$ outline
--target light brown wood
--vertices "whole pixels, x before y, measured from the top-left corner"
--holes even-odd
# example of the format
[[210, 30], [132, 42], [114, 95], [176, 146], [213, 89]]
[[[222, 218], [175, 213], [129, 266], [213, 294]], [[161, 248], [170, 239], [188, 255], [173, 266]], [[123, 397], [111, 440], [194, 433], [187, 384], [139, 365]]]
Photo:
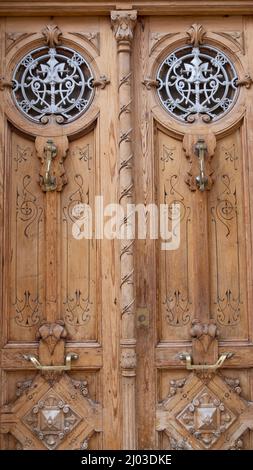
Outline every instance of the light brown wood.
[[[242, 406], [245, 398], [250, 402], [245, 411], [247, 424], [251, 418], [251, 391], [246, 383], [240, 386], [241, 400], [232, 385], [241, 383], [242, 369], [247, 367], [248, 377], [252, 377], [252, 359], [251, 326], [247, 323], [249, 314], [247, 299], [250, 291], [248, 281], [251, 276], [251, 250], [245, 222], [248, 218], [249, 192], [248, 155], [247, 122], [242, 116], [251, 113], [248, 100], [250, 95], [244, 89], [240, 94], [233, 117], [229, 114], [212, 125], [199, 122], [182, 125], [162, 109], [157, 100], [154, 80], [156, 67], [167, 52], [188, 42], [189, 21], [183, 17], [172, 25], [168, 34], [166, 19], [153, 17], [144, 20], [138, 37], [139, 47], [138, 63], [140, 71], [145, 70], [144, 83], [145, 94], [138, 112], [137, 128], [144, 129], [142, 139], [147, 149], [153, 144], [152, 158], [154, 167], [148, 167], [145, 161], [139, 161], [137, 181], [142, 174], [144, 181], [150, 181], [157, 201], [170, 203], [175, 200], [181, 205], [181, 238], [178, 250], [162, 252], [158, 241], [156, 252], [156, 278], [149, 286], [153, 295], [148, 310], [157, 312], [155, 327], [157, 343], [151, 337], [138, 335], [146, 348], [136, 345], [143, 354], [139, 358], [137, 373], [143, 378], [151, 376], [156, 367], [156, 381], [148, 392], [149, 397], [156, 395], [156, 415], [157, 447], [167, 449], [205, 449], [252, 448], [250, 433], [239, 420], [236, 408]], [[220, 27], [219, 18], [197, 21], [205, 35], [194, 39], [209, 41], [210, 30], [214, 44], [226, 51], [230, 50], [236, 64], [238, 56], [247, 69], [247, 50], [238, 45], [236, 50], [234, 41], [227, 42], [226, 28], [240, 31], [247, 45], [245, 25], [239, 17], [231, 20], [224, 29]], [[208, 406], [220, 397], [222, 387], [225, 395], [231, 397], [229, 412], [229, 441], [226, 443], [226, 429], [222, 434], [218, 441], [207, 424], [203, 432], [196, 416], [199, 412], [208, 422]], [[201, 193], [194, 185], [198, 170], [194, 145], [201, 136], [206, 140], [208, 161], [206, 168], [208, 179], [207, 190]], [[226, 351], [233, 353], [232, 358], [226, 360], [223, 367], [229, 369], [213, 372], [204, 369], [190, 374], [180, 356], [181, 352], [190, 353], [194, 365], [215, 364], [219, 356]], [[140, 384], [138, 401], [141, 433], [139, 443], [142, 448], [149, 448], [151, 433], [147, 431], [154, 408], [147, 414], [147, 404], [142, 402], [143, 388]], [[147, 245], [145, 255], [140, 251], [138, 259], [138, 271], [147, 270], [144, 260], [151, 248]], [[148, 350], [153, 345], [155, 360], [149, 352], [149, 366], [147, 371], [144, 349]], [[221, 208], [231, 206], [231, 215]], [[150, 40], [148, 57], [146, 50], [148, 36]], [[245, 266], [246, 252], [249, 265]], [[227, 380], [228, 375], [236, 381]]]
[[118, 108], [119, 130], [118, 136], [119, 174], [119, 203], [124, 215], [120, 222], [120, 227], [125, 232], [120, 242], [120, 302], [121, 324], [121, 359], [120, 363], [122, 372], [122, 444], [124, 449], [136, 449], [136, 395], [135, 391], [136, 385], [135, 373], [136, 365], [136, 355], [135, 346], [136, 342], [135, 333], [135, 286], [134, 263], [134, 239], [126, 239], [127, 228], [131, 227], [131, 221], [127, 219], [127, 205], [133, 203], [133, 164], [134, 158], [132, 140], [133, 130], [132, 109], [133, 105], [132, 94], [133, 73], [131, 63], [131, 49], [133, 38], [134, 28], [136, 24], [137, 11], [111, 11], [111, 17], [112, 25], [117, 43], [118, 61], [118, 91], [119, 99]]
[[[253, 208], [252, 181], [253, 115], [252, 0], [206, 0], [200, 4], [194, 0], [158, 1], [140, 0], [136, 2], [74, 1], [33, 2], [20, 0], [0, 3], [0, 238], [0, 257], [3, 261], [0, 276], [1, 346], [1, 387], [0, 444], [2, 449], [204, 449], [253, 449], [252, 416], [253, 323], [251, 308], [253, 298], [252, 259]], [[79, 118], [64, 126], [52, 118], [45, 125], [33, 123], [17, 109], [12, 97], [11, 82], [15, 66], [27, 52], [43, 45], [56, 46], [60, 43], [83, 54], [93, 71], [95, 96], [88, 110]], [[226, 53], [237, 70], [239, 91], [235, 105], [225, 116], [212, 122], [180, 122], [164, 110], [157, 96], [156, 74], [160, 63], [175, 48], [208, 43]], [[180, 207], [180, 246], [172, 251], [161, 250], [161, 240], [75, 239], [72, 234], [74, 205], [89, 204], [94, 215], [96, 195], [103, 196], [105, 205], [118, 202], [123, 210], [131, 203], [178, 203]], [[71, 418], [71, 429], [61, 438], [62, 429], [52, 437], [48, 427], [39, 438], [35, 425], [50, 405], [64, 421], [60, 400], [64, 401], [67, 417]], [[196, 179], [200, 171], [195, 149], [200, 138], [206, 143], [205, 169], [208, 179], [205, 192], [199, 191]], [[71, 361], [71, 371], [36, 370], [28, 355], [33, 356], [44, 366], [63, 365], [70, 352], [79, 356]], [[212, 370], [205, 367], [215, 364], [227, 351], [231, 353], [220, 369]], [[201, 365], [203, 369], [187, 370], [183, 353], [190, 353], [192, 366]], [[49, 175], [46, 168], [51, 155], [52, 159]]]
[[[61, 16], [74, 15], [86, 15], [97, 14], [108, 15], [112, 10], [119, 9], [124, 10], [133, 8], [138, 10], [143, 15], [179, 15], [183, 16], [190, 15], [199, 15], [199, 4], [198, 0], [185, 0], [183, 5], [182, 0], [139, 0], [134, 2], [126, 0], [119, 0], [114, 2], [101, 0], [85, 1], [67, 1], [55, 0], [50, 4], [42, 4], [38, 1], [33, 2], [26, 0], [11, 0], [9, 1], [2, 1], [0, 5], [0, 14], [6, 16], [18, 16], [31, 15], [36, 16], [51, 15], [52, 11], [56, 14]], [[239, 14], [252, 15], [252, 0], [242, 0], [239, 2], [236, 0], [226, 0], [226, 2], [220, 2], [220, 0], [205, 0], [201, 6], [201, 14], [209, 16], [218, 14], [222, 15], [226, 14], [235, 15]]]
[[[121, 409], [119, 373], [119, 344], [115, 339], [120, 335], [120, 320], [118, 316], [118, 293], [116, 257], [117, 247], [113, 240], [75, 240], [72, 234], [73, 206], [83, 203], [89, 204], [94, 213], [96, 195], [103, 196], [105, 205], [117, 198], [117, 162], [116, 81], [117, 57], [115, 44], [113, 61], [107, 44], [114, 41], [109, 19], [94, 18], [90, 20], [63, 20], [57, 25], [64, 42], [79, 50], [91, 62], [98, 83], [103, 76], [112, 74], [112, 82], [108, 91], [109, 79], [97, 88], [93, 105], [83, 119], [64, 127], [51, 120], [45, 125], [34, 125], [16, 110], [13, 114], [11, 90], [4, 88], [3, 92], [6, 102], [3, 126], [7, 132], [1, 135], [5, 152], [1, 161], [5, 168], [4, 194], [5, 226], [1, 233], [5, 238], [1, 246], [4, 250], [4, 314], [1, 361], [3, 385], [1, 439], [1, 448], [48, 449], [121, 448]], [[47, 409], [50, 400], [57, 414], [57, 401], [61, 398], [69, 408], [68, 416], [76, 423], [72, 431], [60, 441], [52, 437], [47, 429], [42, 442], [25, 421], [24, 415], [28, 415], [40, 398]], [[21, 55], [31, 48], [43, 45], [46, 23], [44, 18], [32, 23], [19, 19], [2, 27], [9, 56], [7, 62], [12, 74], [10, 63], [15, 62], [16, 49]], [[36, 356], [42, 366], [64, 365], [66, 355], [75, 352], [79, 359], [72, 359], [73, 371], [61, 373], [59, 378], [54, 371], [36, 371], [33, 364], [23, 356]], [[30, 36], [24, 32], [30, 26], [37, 37], [35, 45], [30, 42]], [[37, 392], [27, 407], [27, 395], [36, 386]], [[49, 153], [53, 152], [49, 175], [46, 175]], [[58, 40], [52, 31], [50, 42]], [[14, 408], [7, 407], [9, 402], [14, 402]]]

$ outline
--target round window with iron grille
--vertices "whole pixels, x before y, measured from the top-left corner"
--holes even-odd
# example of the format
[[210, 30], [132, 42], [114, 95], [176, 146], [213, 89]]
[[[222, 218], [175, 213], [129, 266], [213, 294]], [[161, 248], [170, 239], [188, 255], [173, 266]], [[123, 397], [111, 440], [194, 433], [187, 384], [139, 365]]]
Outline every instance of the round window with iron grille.
[[170, 114], [182, 121], [192, 122], [194, 115], [203, 115], [204, 121], [214, 121], [222, 116], [231, 109], [236, 99], [238, 92], [236, 82], [238, 78], [235, 68], [227, 56], [221, 51], [213, 47], [205, 45], [206, 46], [192, 47], [187, 46], [176, 50], [166, 57], [160, 66], [157, 73], [158, 88], [157, 92], [163, 106]]
[[90, 67], [85, 59], [78, 52], [66, 47], [60, 46], [56, 48], [43, 47], [36, 49], [23, 57], [16, 67], [13, 74], [13, 81], [14, 85], [13, 92], [14, 99], [19, 109], [23, 113], [30, 119], [38, 123], [47, 123], [51, 115], [55, 115], [57, 123], [68, 123], [76, 119], [87, 110], [92, 100], [94, 94], [94, 90], [92, 86], [93, 75]]

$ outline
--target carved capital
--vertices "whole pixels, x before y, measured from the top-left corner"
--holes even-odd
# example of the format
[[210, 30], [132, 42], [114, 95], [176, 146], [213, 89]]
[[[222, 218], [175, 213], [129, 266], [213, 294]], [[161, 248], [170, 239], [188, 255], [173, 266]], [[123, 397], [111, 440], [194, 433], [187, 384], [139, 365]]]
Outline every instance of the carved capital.
[[133, 38], [133, 33], [137, 18], [137, 11], [111, 11], [111, 22], [115, 37], [118, 43], [124, 42], [131, 43]]
[[46, 25], [44, 29], [43, 27], [42, 34], [44, 38], [44, 43], [50, 48], [54, 48], [57, 46], [61, 45], [62, 41], [62, 33], [60, 29], [59, 29], [57, 25]]
[[187, 35], [187, 43], [193, 46], [194, 47], [198, 47], [198, 46], [203, 44], [204, 43], [204, 39], [206, 35], [206, 31], [204, 29], [202, 25], [196, 23], [192, 25], [186, 33]]

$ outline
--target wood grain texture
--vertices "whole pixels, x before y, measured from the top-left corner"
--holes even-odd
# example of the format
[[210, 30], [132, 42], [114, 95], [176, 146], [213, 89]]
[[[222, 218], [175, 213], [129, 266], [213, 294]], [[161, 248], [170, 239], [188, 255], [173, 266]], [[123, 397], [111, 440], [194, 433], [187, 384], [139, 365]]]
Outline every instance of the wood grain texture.
[[[97, 87], [90, 107], [79, 119], [63, 126], [52, 121], [45, 125], [37, 125], [20, 113], [14, 104], [10, 87], [2, 87], [0, 105], [0, 257], [2, 261], [0, 279], [1, 323], [1, 449], [45, 449], [55, 446], [60, 449], [247, 449], [253, 449], [252, 420], [253, 382], [252, 249], [253, 196], [252, 192], [253, 104], [253, 87], [240, 87], [235, 105], [225, 116], [210, 123], [181, 123], [162, 108], [154, 86], [146, 87], [142, 82], [154, 85], [158, 66], [171, 51], [188, 43], [192, 22], [198, 23], [202, 39], [228, 55], [242, 81], [247, 74], [253, 77], [252, 0], [207, 0], [201, 3], [201, 14], [196, 0], [118, 2], [98, 1], [16, 1], [0, 2], [0, 31], [0, 74], [4, 82], [10, 82], [15, 65], [31, 50], [44, 44], [43, 31], [46, 25], [56, 24], [62, 33], [63, 44], [83, 54], [93, 70], [96, 84], [104, 74], [107, 78], [107, 87]], [[72, 237], [73, 208], [86, 202], [94, 209], [96, 195], [103, 195], [104, 205], [119, 202], [124, 210], [127, 203], [178, 203], [181, 211], [181, 240], [178, 250], [161, 251], [161, 240], [138, 240], [128, 246], [125, 240], [105, 239], [77, 240]], [[41, 400], [40, 418], [49, 405], [63, 418], [60, 399], [64, 401], [66, 413], [74, 424], [70, 432], [53, 442], [48, 429], [40, 440], [29, 418], [37, 419], [33, 410]], [[61, 151], [68, 148], [64, 161], [54, 167], [58, 190], [46, 191], [44, 149], [47, 139], [52, 139]], [[208, 191], [200, 192], [195, 185], [199, 168], [194, 148], [199, 137], [204, 137], [208, 148]], [[75, 352], [79, 357], [72, 361], [72, 370], [62, 374], [40, 374], [23, 355], [35, 355], [43, 365], [64, 363], [66, 354]], [[194, 365], [211, 365], [228, 350], [232, 355], [215, 373], [207, 370], [189, 372], [179, 353], [188, 352]], [[138, 312], [146, 317], [142, 324]]]
[[[114, 240], [75, 240], [72, 234], [72, 226], [75, 221], [72, 211], [74, 206], [83, 203], [91, 205], [94, 217], [95, 195], [104, 196], [104, 205], [117, 200], [117, 122], [116, 118], [117, 102], [115, 98], [117, 89], [116, 70], [117, 57], [115, 44], [113, 60], [107, 44], [113, 41], [109, 19], [95, 17], [83, 23], [78, 18], [62, 22], [64, 41], [71, 36], [77, 48], [83, 48], [98, 76], [113, 73], [112, 86], [96, 91], [96, 97], [100, 95], [99, 108], [94, 105], [85, 116], [68, 126], [62, 127], [52, 122], [45, 126], [35, 126], [16, 110], [13, 125], [8, 125], [5, 114], [3, 124], [7, 131], [0, 136], [4, 139], [5, 156], [1, 156], [1, 167], [5, 163], [5, 173], [1, 175], [1, 189], [5, 195], [4, 205], [7, 216], [7, 223], [1, 233], [4, 237], [4, 277], [5, 295], [3, 300], [4, 332], [1, 355], [2, 386], [2, 448], [51, 448], [47, 441], [40, 442], [31, 427], [24, 425], [23, 416], [31, 411], [25, 407], [21, 397], [11, 418], [5, 414], [9, 402], [15, 397], [15, 389], [27, 391], [34, 373], [34, 366], [24, 358], [24, 354], [33, 355], [44, 365], [64, 365], [66, 353], [75, 352], [78, 356], [76, 363], [72, 360], [75, 392], [71, 388], [67, 373], [61, 375], [65, 387], [58, 387], [57, 373], [37, 374], [36, 390], [47, 408], [50, 399], [56, 411], [58, 396], [68, 403], [66, 392], [78, 397], [76, 387], [80, 388], [81, 401], [86, 397], [86, 380], [92, 395], [85, 401], [91, 405], [86, 421], [79, 421], [78, 415], [85, 416], [83, 405], [69, 412], [75, 422], [79, 423], [75, 429], [60, 442], [54, 442], [57, 448], [73, 449], [98, 448], [121, 448], [120, 418], [121, 410], [119, 372], [119, 344], [120, 328], [116, 258], [119, 249]], [[13, 20], [9, 18], [6, 26], [1, 22], [3, 34], [19, 31], [15, 38], [15, 46], [8, 49], [9, 56], [5, 66], [9, 67], [17, 51], [22, 55], [26, 47], [33, 48], [34, 44], [29, 42], [33, 36], [23, 35], [22, 31], [30, 23], [18, 18]], [[45, 149], [49, 139], [53, 140], [57, 153], [52, 168], [53, 175], [59, 183], [49, 191], [43, 181], [45, 174]], [[101, 39], [101, 56], [87, 38], [91, 30], [97, 32]], [[38, 41], [42, 41], [40, 32], [45, 26], [45, 21], [37, 18], [36, 23]], [[14, 111], [7, 103], [12, 101], [11, 95], [7, 90], [5, 110]], [[71, 35], [71, 32], [81, 32], [83, 27], [87, 37]], [[57, 340], [58, 330], [63, 328], [64, 335]], [[103, 433], [101, 424], [102, 408], [104, 416]], [[21, 413], [13, 415], [17, 407]], [[15, 430], [11, 425], [16, 422]], [[69, 132], [72, 136], [69, 144]]]
[[[251, 433], [240, 424], [240, 431], [237, 436], [235, 423], [231, 428], [234, 442], [227, 442], [223, 437], [217, 443], [208, 427], [204, 436], [199, 429], [199, 442], [192, 440], [183, 419], [191, 419], [186, 405], [188, 393], [192, 385], [192, 396], [196, 398], [198, 393], [208, 393], [212, 387], [208, 373], [193, 374], [188, 390], [184, 387], [187, 374], [184, 361], [180, 360], [179, 353], [189, 351], [195, 363], [213, 364], [223, 352], [231, 351], [233, 355], [225, 364], [231, 376], [247, 367], [249, 382], [243, 384], [242, 396], [249, 400], [247, 419], [250, 419], [252, 367], [252, 344], [249, 339], [252, 331], [247, 319], [249, 312], [243, 292], [247, 292], [246, 297], [251, 294], [251, 247], [249, 226], [244, 222], [250, 220], [248, 213], [248, 190], [250, 186], [248, 175], [249, 156], [246, 120], [237, 121], [234, 114], [234, 127], [228, 115], [213, 125], [204, 126], [199, 123], [182, 126], [166, 112], [162, 111], [157, 103], [155, 88], [145, 89], [147, 107], [143, 108], [147, 119], [145, 136], [142, 140], [148, 140], [153, 116], [154, 124], [152, 136], [154, 141], [153, 150], [147, 156], [154, 162], [155, 176], [150, 176], [150, 181], [155, 181], [157, 202], [164, 202], [164, 196], [168, 203], [179, 201], [181, 212], [181, 238], [179, 250], [162, 252], [157, 241], [156, 258], [157, 267], [156, 288], [153, 292], [157, 310], [156, 329], [158, 344], [154, 342], [155, 360], [150, 352], [147, 376], [152, 377], [154, 367], [157, 371], [156, 379], [157, 407], [157, 447], [176, 449], [225, 448], [242, 445], [246, 448], [251, 448]], [[149, 56], [138, 61], [140, 71], [145, 67], [146, 77], [154, 78], [159, 61], [164, 58], [167, 50], [171, 51], [179, 41], [186, 41], [182, 33], [190, 27], [186, 17], [173, 24], [167, 36], [166, 18], [153, 17], [142, 20], [142, 30], [149, 29], [148, 38], [155, 34], [163, 39], [152, 45]], [[190, 172], [196, 178], [198, 169], [194, 161], [194, 144], [202, 133], [213, 149], [207, 149], [212, 159], [209, 173], [214, 180], [206, 192], [202, 193], [185, 184]], [[214, 298], [217, 287], [221, 288], [223, 283], [232, 285], [237, 294], [231, 295], [232, 289], [225, 288], [222, 307], [225, 311], [224, 320], [228, 323], [223, 326], [218, 322], [219, 304]], [[240, 18], [231, 18], [229, 25], [230, 30], [240, 30], [246, 39], [246, 30]], [[204, 22], [207, 31], [218, 31], [221, 18], [214, 19], [210, 18]], [[177, 395], [185, 402], [184, 414], [180, 415], [182, 408], [174, 409], [173, 397]], [[238, 54], [245, 68], [249, 68], [242, 49], [237, 47], [232, 54], [235, 60]], [[196, 335], [191, 339], [192, 332], [196, 326], [196, 319], [203, 323], [203, 337]], [[208, 338], [208, 329], [214, 320], [218, 327], [216, 339]], [[219, 235], [215, 236], [210, 226], [214, 223], [214, 216], [221, 225]], [[220, 279], [216, 261], [216, 249], [220, 254], [222, 279]], [[140, 424], [139, 446], [148, 435]], [[140, 394], [139, 415], [144, 416], [146, 404], [142, 402]], [[237, 313], [240, 319], [236, 328], [229, 316]], [[223, 182], [227, 182], [225, 175], [229, 176], [228, 181], [233, 187], [220, 190]], [[166, 393], [160, 377], [169, 377]], [[181, 429], [174, 427], [174, 418], [180, 421], [183, 415]], [[243, 90], [240, 95], [240, 104], [245, 105], [246, 95]], [[187, 139], [191, 163], [184, 151]], [[242, 303], [237, 305], [238, 289], [243, 297]], [[224, 37], [224, 47], [234, 48], [235, 44], [231, 41], [229, 46]], [[213, 138], [209, 132], [216, 134], [217, 146], [211, 142]], [[153, 411], [152, 407], [148, 417], [142, 418], [147, 424]], [[249, 266], [244, 265], [246, 258], [248, 252]], [[169, 389], [171, 396], [163, 402]], [[137, 292], [140, 288], [142, 281], [138, 279]], [[200, 391], [205, 382], [208, 389]], [[138, 126], [143, 126], [144, 114]], [[208, 398], [210, 403], [214, 398], [211, 393]], [[231, 196], [238, 198], [237, 202], [231, 200]], [[216, 397], [222, 392], [216, 388]], [[221, 217], [219, 211], [225, 203]], [[203, 410], [198, 412], [206, 414], [204, 403]], [[247, 106], [247, 113], [251, 111], [251, 106]], [[233, 407], [237, 399], [233, 396]], [[145, 261], [140, 260], [141, 267]], [[243, 443], [239, 442], [241, 435]]]
[[118, 86], [118, 155], [119, 203], [122, 210], [120, 217], [120, 228], [123, 235], [120, 240], [120, 256], [119, 260], [120, 270], [120, 300], [121, 322], [121, 359], [120, 363], [122, 374], [122, 444], [124, 449], [136, 449], [136, 395], [135, 391], [136, 387], [135, 371], [136, 365], [136, 353], [135, 349], [136, 339], [135, 327], [136, 323], [135, 313], [136, 309], [135, 296], [134, 247], [134, 237], [127, 238], [126, 234], [132, 223], [128, 218], [127, 205], [133, 203], [134, 186], [133, 175], [133, 128], [132, 109], [133, 105], [132, 96], [133, 73], [131, 59], [132, 45], [137, 16], [137, 11], [111, 11], [111, 22], [117, 44]]
[[[7, 15], [18, 16], [31, 15], [36, 16], [51, 15], [53, 10], [55, 14], [62, 16], [70, 15], [85, 15], [98, 14], [107, 15], [111, 10], [120, 9], [128, 9], [135, 8], [143, 15], [160, 15], [158, 14], [182, 15], [182, 16], [199, 14], [199, 4], [197, 0], [172, 1], [158, 0], [153, 1], [145, 0], [139, 0], [134, 2], [122, 0], [115, 2], [101, 0], [89, 1], [84, 4], [82, 0], [71, 2], [67, 0], [63, 2], [59, 0], [55, 0], [42, 5], [39, 1], [34, 2], [23, 0], [11, 0], [11, 9], [10, 2], [4, 1], [0, 3], [0, 14], [4, 16]], [[206, 0], [202, 3], [201, 10], [201, 14], [209, 16], [212, 15], [222, 14], [238, 15], [236, 14], [252, 15], [252, 0], [242, 0], [239, 2], [235, 0], [227, 0], [221, 3], [219, 0]]]

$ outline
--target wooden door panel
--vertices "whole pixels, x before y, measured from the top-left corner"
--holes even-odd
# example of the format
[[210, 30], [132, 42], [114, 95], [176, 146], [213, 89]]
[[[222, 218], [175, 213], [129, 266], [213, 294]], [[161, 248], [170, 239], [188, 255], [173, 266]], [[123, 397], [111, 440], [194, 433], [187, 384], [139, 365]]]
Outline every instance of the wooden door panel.
[[157, 277], [159, 284], [159, 312], [157, 322], [157, 327], [159, 330], [159, 339], [164, 342], [171, 341], [184, 340], [187, 336], [189, 329], [190, 323], [194, 316], [194, 300], [193, 295], [194, 291], [193, 287], [194, 279], [194, 255], [191, 250], [192, 242], [194, 235], [193, 212], [193, 204], [189, 197], [189, 190], [185, 182], [185, 176], [189, 167], [184, 156], [181, 142], [169, 136], [158, 128], [156, 135], [157, 143], [156, 163], [158, 170], [156, 180], [159, 181], [158, 194], [158, 204], [167, 204], [171, 207], [172, 204], [177, 204], [180, 212], [180, 247], [176, 250], [161, 250], [161, 239], [157, 244], [157, 255], [159, 259], [157, 273]]
[[[181, 123], [171, 112], [166, 112], [158, 97], [157, 71], [162, 61], [174, 51], [190, 43], [191, 31], [195, 31], [195, 48], [198, 40], [197, 30], [205, 43], [218, 48], [227, 54], [241, 76], [248, 67], [247, 52], [248, 30], [240, 17], [230, 18], [224, 27], [219, 18], [194, 18], [195, 25], [189, 30], [191, 18], [177, 18], [168, 30], [165, 18], [151, 17], [142, 21], [142, 26], [136, 33], [138, 44], [135, 57], [140, 64], [136, 76], [144, 86], [138, 98], [137, 132], [138, 168], [137, 200], [141, 201], [171, 204], [176, 201], [180, 207], [180, 243], [177, 249], [165, 251], [161, 249], [161, 238], [155, 242], [148, 240], [145, 246], [138, 241], [137, 263], [139, 275], [137, 281], [137, 302], [149, 312], [149, 326], [139, 325], [137, 339], [139, 358], [137, 374], [138, 394], [139, 444], [141, 448], [152, 448], [155, 439], [151, 427], [156, 427], [156, 448], [183, 450], [227, 449], [252, 448], [251, 422], [252, 398], [251, 344], [252, 328], [250, 320], [251, 276], [251, 252], [249, 214], [250, 198], [250, 151], [247, 123], [252, 120], [248, 100], [252, 89], [240, 88], [236, 104], [233, 109], [221, 118], [203, 125], [200, 121]], [[209, 158], [206, 162], [207, 190], [202, 192], [197, 188], [195, 178], [198, 174], [195, 146], [201, 136], [207, 144]], [[224, 369], [210, 370], [205, 367], [214, 364], [224, 351], [230, 351], [234, 355], [223, 364]], [[188, 354], [192, 365], [205, 365], [203, 370], [188, 371], [180, 353]], [[140, 398], [144, 393], [152, 406], [150, 411]], [[156, 265], [155, 274], [148, 271], [148, 266]], [[232, 31], [237, 31], [236, 43]], [[147, 285], [151, 286], [151, 292], [147, 292]]]
[[[109, 72], [109, 52], [114, 54], [115, 62], [111, 62], [110, 71], [115, 77], [116, 69], [116, 43], [108, 50], [106, 44], [114, 39], [109, 20], [92, 17], [71, 20], [60, 18], [52, 32], [48, 26], [53, 22], [46, 18], [18, 18], [1, 22], [1, 33], [5, 40], [3, 44], [7, 54], [6, 61], [2, 65], [1, 73], [11, 80], [14, 68], [24, 55], [38, 47], [49, 44], [56, 49], [58, 36], [60, 43], [75, 50], [87, 60], [98, 83], [94, 89], [95, 97], [87, 112], [75, 121], [63, 126], [50, 120], [44, 124], [32, 122], [15, 107], [10, 86], [3, 90], [4, 103], [2, 107], [4, 152], [1, 159], [3, 183], [3, 255], [4, 259], [2, 313], [3, 334], [1, 340], [1, 380], [3, 385], [1, 399], [1, 449], [95, 449], [121, 447], [121, 436], [119, 429], [120, 408], [118, 344], [112, 342], [119, 333], [119, 322], [116, 314], [118, 289], [112, 267], [115, 259], [116, 248], [111, 241], [95, 239], [95, 196], [103, 196], [106, 204], [115, 199], [117, 192], [115, 107], [115, 81], [109, 92], [105, 88], [110, 81], [105, 75]], [[73, 234], [73, 224], [79, 220], [74, 208], [88, 203], [92, 212], [91, 239], [76, 239]], [[36, 370], [29, 357], [37, 358], [42, 366], [58, 367], [67, 364], [67, 355], [74, 353], [79, 357], [71, 363], [72, 371]], [[55, 179], [47, 191], [46, 160], [51, 151], [56, 153], [50, 167]], [[102, 406], [107, 415], [102, 427]], [[54, 432], [48, 420], [51, 415], [54, 425]], [[107, 255], [103, 262], [103, 250]]]
[[6, 154], [6, 158], [8, 179], [6, 181], [6, 201], [5, 210], [7, 235], [5, 241], [5, 273], [4, 277], [5, 285], [5, 311], [9, 312], [6, 325], [8, 329], [7, 341], [18, 341], [21, 337], [26, 341], [34, 341], [34, 333], [43, 319], [43, 315], [45, 304], [45, 295], [43, 279], [44, 265], [44, 199], [39, 187], [37, 175], [39, 170], [39, 164], [36, 154], [34, 142], [18, 134], [9, 127], [8, 131], [9, 143]]
[[[100, 169], [95, 147], [96, 130], [92, 130], [89, 134], [70, 143], [69, 158], [65, 165], [68, 176], [68, 184], [62, 196], [61, 203], [61, 218], [62, 244], [61, 248], [62, 264], [61, 278], [62, 288], [61, 306], [62, 312], [62, 318], [68, 326], [69, 335], [71, 339], [80, 340], [99, 341], [98, 332], [98, 327], [101, 317], [101, 284], [100, 267], [101, 254], [99, 250], [99, 241], [93, 238], [87, 239], [75, 239], [72, 232], [73, 224], [79, 220], [73, 212], [76, 205], [85, 204], [89, 205], [93, 215], [95, 211], [95, 195], [101, 192], [99, 187], [100, 175]], [[81, 236], [85, 227], [80, 224]]]
[[212, 259], [210, 280], [211, 284], [211, 296], [210, 310], [220, 329], [222, 338], [247, 340], [249, 336], [248, 325], [247, 282], [247, 278], [251, 276], [250, 270], [246, 262], [247, 258], [246, 253], [247, 227], [245, 223], [245, 213], [248, 207], [247, 194], [244, 190], [248, 175], [243, 178], [243, 172], [245, 156], [243, 149], [243, 134], [245, 126], [241, 128], [218, 142], [213, 163], [215, 178], [215, 184], [209, 196], [209, 217], [210, 255]]

